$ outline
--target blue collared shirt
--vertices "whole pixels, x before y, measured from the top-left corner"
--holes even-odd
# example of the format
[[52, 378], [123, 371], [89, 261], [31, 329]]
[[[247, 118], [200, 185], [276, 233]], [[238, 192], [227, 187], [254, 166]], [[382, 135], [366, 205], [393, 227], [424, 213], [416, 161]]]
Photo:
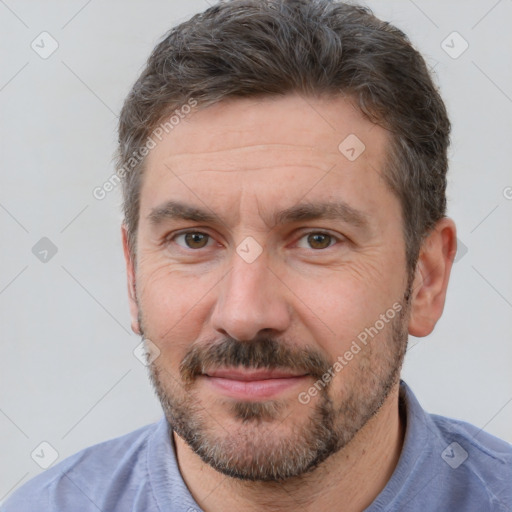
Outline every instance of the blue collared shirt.
[[[412, 512], [512, 512], [512, 445], [496, 438], [467, 423], [427, 413], [423, 410], [408, 386], [401, 381], [401, 399], [405, 407], [407, 425], [403, 449], [394, 473], [386, 486], [365, 512], [401, 511]], [[174, 443], [167, 421], [163, 418], [157, 423], [146, 426], [126, 435], [88, 448], [70, 457], [29, 481], [14, 493], [0, 509], [5, 512], [203, 512], [188, 490], [178, 468]]]

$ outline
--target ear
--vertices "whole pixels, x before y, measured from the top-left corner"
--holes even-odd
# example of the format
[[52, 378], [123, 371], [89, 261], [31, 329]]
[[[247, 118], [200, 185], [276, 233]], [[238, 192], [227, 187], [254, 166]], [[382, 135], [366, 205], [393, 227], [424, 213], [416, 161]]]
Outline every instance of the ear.
[[140, 335], [141, 333], [139, 322], [139, 310], [136, 295], [136, 278], [134, 262], [129, 248], [127, 228], [125, 224], [123, 224], [121, 229], [122, 233], [122, 238], [123, 248], [126, 266], [128, 290], [129, 303], [131, 318], [131, 327], [134, 333]]
[[450, 219], [445, 217], [439, 221], [424, 242], [420, 250], [412, 292], [412, 299], [409, 326], [409, 334], [418, 337], [424, 337], [431, 333], [442, 314], [445, 302], [448, 283], [453, 262], [457, 249], [456, 228], [454, 222]]

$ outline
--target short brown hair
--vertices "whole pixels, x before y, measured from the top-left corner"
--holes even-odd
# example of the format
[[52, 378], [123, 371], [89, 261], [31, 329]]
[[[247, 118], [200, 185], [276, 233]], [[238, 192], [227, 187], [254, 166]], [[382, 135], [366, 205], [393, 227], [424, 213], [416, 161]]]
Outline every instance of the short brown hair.
[[[430, 75], [424, 60], [402, 31], [374, 16], [368, 8], [329, 0], [231, 0], [221, 2], [172, 29], [156, 47], [148, 60], [147, 65], [126, 99], [120, 116], [119, 129], [118, 169], [124, 168], [159, 123], [174, 110], [194, 99], [201, 108], [228, 98], [297, 93], [304, 95], [348, 95], [365, 116], [392, 133], [384, 177], [401, 202], [407, 263], [409, 271], [414, 270], [422, 240], [446, 212], [446, 179], [450, 124], [444, 104]], [[145, 164], [143, 159], [123, 176], [124, 211], [131, 252], [134, 257], [139, 214], [141, 179]]]

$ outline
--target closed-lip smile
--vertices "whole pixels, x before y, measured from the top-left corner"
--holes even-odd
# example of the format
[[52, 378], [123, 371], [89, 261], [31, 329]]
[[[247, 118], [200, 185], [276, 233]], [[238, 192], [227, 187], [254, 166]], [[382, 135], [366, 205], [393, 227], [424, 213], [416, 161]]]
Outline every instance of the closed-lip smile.
[[205, 375], [212, 377], [234, 380], [245, 381], [255, 381], [273, 379], [293, 378], [305, 376], [305, 373], [299, 373], [295, 374], [281, 370], [253, 369], [238, 370], [236, 369], [219, 369], [206, 372]]
[[299, 385], [304, 385], [304, 380], [309, 375], [305, 373], [293, 373], [289, 371], [277, 369], [242, 369], [226, 368], [222, 369], [209, 370], [202, 375], [204, 382], [217, 393], [221, 393], [232, 398], [248, 400], [254, 400], [269, 399]]

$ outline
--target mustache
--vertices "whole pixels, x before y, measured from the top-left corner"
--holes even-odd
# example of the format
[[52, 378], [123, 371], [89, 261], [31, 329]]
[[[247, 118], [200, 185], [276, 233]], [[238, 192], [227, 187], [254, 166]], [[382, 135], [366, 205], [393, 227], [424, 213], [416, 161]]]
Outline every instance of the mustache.
[[206, 373], [210, 370], [222, 367], [242, 367], [250, 369], [286, 370], [296, 372], [307, 373], [318, 379], [330, 369], [331, 363], [319, 352], [307, 346], [303, 347], [290, 346], [271, 337], [262, 337], [249, 341], [242, 341], [227, 337], [220, 341], [212, 341], [205, 343], [198, 343], [191, 346], [180, 365], [180, 374], [186, 385], [191, 385], [199, 375]]

